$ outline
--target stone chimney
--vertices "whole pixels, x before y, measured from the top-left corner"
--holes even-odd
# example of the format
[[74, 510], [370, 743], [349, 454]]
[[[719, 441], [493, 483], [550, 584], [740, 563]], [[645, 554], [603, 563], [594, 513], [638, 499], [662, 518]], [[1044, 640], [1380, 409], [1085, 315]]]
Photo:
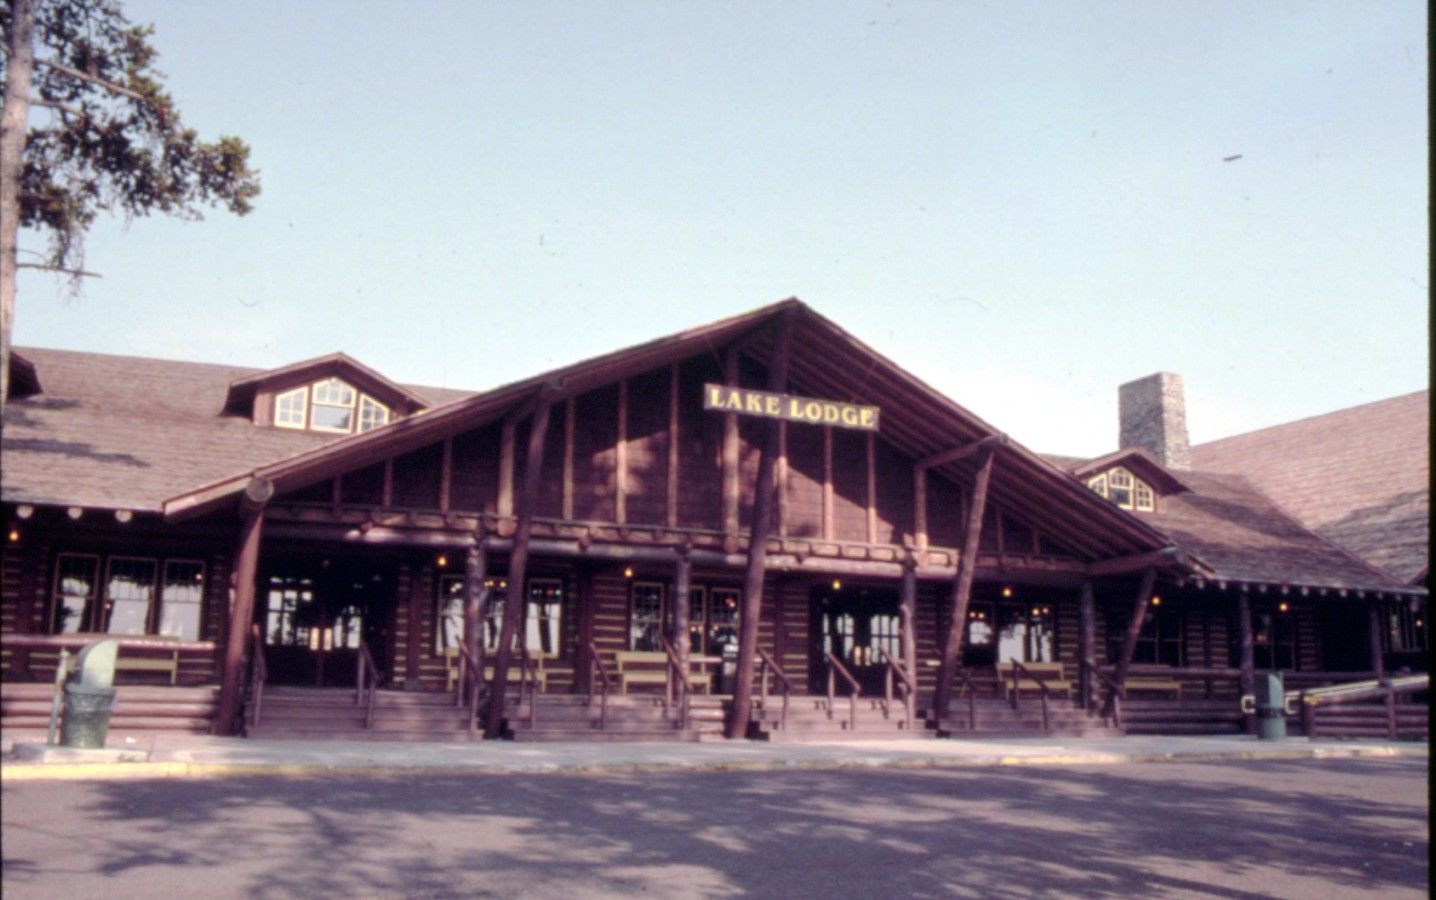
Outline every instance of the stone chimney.
[[1160, 372], [1119, 386], [1120, 449], [1141, 448], [1150, 452], [1164, 465], [1173, 469], [1190, 469], [1190, 450], [1185, 414], [1183, 383], [1179, 375]]

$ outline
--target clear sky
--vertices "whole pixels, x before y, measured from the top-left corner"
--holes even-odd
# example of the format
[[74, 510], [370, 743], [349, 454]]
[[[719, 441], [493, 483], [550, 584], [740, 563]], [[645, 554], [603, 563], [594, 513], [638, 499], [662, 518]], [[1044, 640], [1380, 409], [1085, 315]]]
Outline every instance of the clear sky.
[[1428, 61], [1424, 2], [691, 2], [127, 2], [132, 19], [156, 24], [162, 67], [186, 120], [208, 137], [231, 132], [249, 141], [264, 184], [255, 213], [241, 219], [102, 221], [88, 239], [86, 267], [104, 274], [73, 299], [55, 278], [22, 272], [16, 343], [270, 367], [341, 349], [402, 382], [482, 389], [794, 295], [1033, 449], [1092, 456], [1115, 448], [1117, 384], [1161, 369], [1183, 375], [1194, 442], [1426, 388], [1429, 374]]

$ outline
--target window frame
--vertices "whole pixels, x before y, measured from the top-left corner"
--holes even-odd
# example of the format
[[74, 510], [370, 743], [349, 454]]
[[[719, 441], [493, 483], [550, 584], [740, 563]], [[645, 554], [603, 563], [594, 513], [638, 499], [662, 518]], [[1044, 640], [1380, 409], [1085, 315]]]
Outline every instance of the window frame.
[[[1156, 512], [1158, 492], [1149, 483], [1124, 466], [1115, 466], [1085, 480], [1086, 487], [1115, 505], [1119, 508], [1131, 511], [1148, 512]], [[1115, 494], [1119, 491], [1125, 493], [1127, 501], [1117, 500]], [[1127, 480], [1128, 484], [1117, 484], [1118, 475]]]
[[[668, 621], [668, 598], [670, 593], [666, 582], [650, 581], [634, 581], [630, 584], [628, 610], [628, 625], [626, 637], [627, 650], [639, 651], [636, 629], [638, 622], [635, 603], [640, 589], [656, 589], [658, 596], [658, 608], [656, 617], [644, 616], [645, 630], [656, 623], [659, 636], [664, 634]], [[661, 649], [661, 641], [659, 641], [653, 650]]]
[[[163, 636], [166, 611], [171, 602], [165, 595], [172, 583], [169, 577], [170, 567], [177, 564], [198, 567], [198, 599], [192, 603], [188, 601], [173, 601], [178, 605], [193, 605], [198, 609], [195, 621], [195, 635], [191, 638], [185, 638], [183, 634], [175, 635], [181, 640], [201, 640], [204, 634], [205, 612], [205, 593], [207, 585], [207, 569], [203, 560], [180, 557], [163, 558], [159, 571], [158, 594], [158, 605], [154, 615], [154, 629], [151, 633]], [[177, 581], [173, 584], [189, 583]]]
[[[276, 427], [297, 430], [309, 430], [309, 386], [305, 385], [300, 387], [276, 393], [273, 402], [273, 420]], [[281, 418], [285, 414], [284, 406], [284, 400], [295, 396], [299, 397], [298, 423]]]
[[[309, 384], [309, 430], [328, 433], [347, 434], [355, 433], [358, 422], [357, 404], [362, 393], [352, 385], [337, 376], [329, 377]], [[346, 427], [336, 427], [318, 424], [315, 414], [319, 407], [338, 410], [347, 410], [350, 418]], [[326, 388], [332, 384], [340, 385], [350, 393], [351, 399], [347, 405], [331, 401], [321, 401], [317, 395], [321, 386]]]
[[[117, 637], [155, 635], [158, 593], [160, 573], [160, 557], [145, 557], [122, 554], [113, 554], [106, 558], [105, 575], [102, 588], [102, 601], [97, 614], [103, 617], [103, 623], [97, 622], [94, 630]], [[116, 562], [135, 562], [150, 564], [149, 595], [147, 600], [141, 631], [137, 633], [131, 632], [116, 633], [110, 630], [113, 623], [114, 607], [116, 602], [111, 596], [111, 583]]]
[[[100, 554], [67, 552], [61, 552], [56, 555], [52, 584], [48, 622], [48, 630], [50, 634], [62, 634], [85, 633], [93, 631], [93, 623], [101, 592], [102, 573], [105, 568], [101, 565], [103, 558]], [[76, 629], [72, 631], [56, 630], [59, 607], [63, 596], [61, 592], [62, 564], [68, 558], [89, 560], [92, 564], [90, 575], [90, 591], [84, 598]]]
[[[365, 433], [389, 424], [392, 414], [391, 408], [366, 393], [358, 392], [353, 433]], [[371, 408], [377, 410], [383, 416], [370, 424], [366, 425], [366, 413]]]

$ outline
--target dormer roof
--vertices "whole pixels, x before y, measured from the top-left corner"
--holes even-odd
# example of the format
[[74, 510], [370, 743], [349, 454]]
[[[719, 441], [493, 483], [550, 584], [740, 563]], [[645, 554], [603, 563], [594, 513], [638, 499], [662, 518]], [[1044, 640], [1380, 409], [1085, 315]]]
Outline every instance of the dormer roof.
[[1077, 465], [1070, 470], [1076, 477], [1084, 479], [1120, 466], [1127, 469], [1153, 487], [1160, 495], [1164, 496], [1191, 491], [1191, 487], [1169, 469], [1161, 464], [1150, 452], [1141, 448], [1131, 447]]
[[262, 391], [276, 392], [332, 377], [340, 378], [393, 409], [400, 415], [409, 415], [430, 405], [424, 398], [344, 353], [337, 352], [244, 376], [230, 383], [224, 406], [225, 413], [252, 417], [254, 398]]

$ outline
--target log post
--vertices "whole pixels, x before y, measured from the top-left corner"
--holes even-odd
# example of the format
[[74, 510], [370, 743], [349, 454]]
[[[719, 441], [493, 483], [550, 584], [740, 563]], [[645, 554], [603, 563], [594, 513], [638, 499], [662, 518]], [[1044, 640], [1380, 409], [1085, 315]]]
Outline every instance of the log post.
[[1377, 604], [1374, 603], [1368, 607], [1368, 631], [1371, 662], [1371, 667], [1377, 680], [1383, 680], [1385, 675], [1383, 645], [1381, 633], [1382, 625], [1380, 611]]
[[[768, 420], [755, 483], [754, 504], [740, 619], [740, 637], [731, 717], [727, 725], [727, 737], [740, 738], [746, 733], [750, 715], [752, 683], [755, 664], [765, 571], [767, 542], [770, 533], [773, 508], [776, 495], [775, 473], [779, 436], [778, 420]], [[782, 315], [772, 364], [769, 373], [769, 391], [782, 393], [786, 386], [796, 311], [790, 308]]]
[[[1254, 637], [1249, 597], [1245, 590], [1238, 593], [1238, 622], [1240, 645], [1239, 668], [1239, 692], [1242, 697], [1254, 694], [1255, 677], [1254, 654]], [[1256, 729], [1255, 715], [1247, 714], [1245, 718], [1244, 730], [1248, 733], [1254, 733]]]
[[[738, 416], [735, 412], [724, 413], [721, 456], [722, 472], [722, 520], [725, 537], [730, 543], [736, 541], [740, 523], [740, 436]], [[739, 379], [739, 355], [736, 345], [730, 347], [725, 356], [725, 381], [728, 386], [737, 386]]]
[[1119, 691], [1123, 689], [1139, 637], [1146, 618], [1155, 584], [1156, 572], [1155, 567], [1148, 567], [1144, 572], [1137, 596], [1132, 609], [1120, 654], [1116, 664], [1113, 680]]
[[542, 469], [545, 441], [553, 401], [547, 389], [540, 396], [530, 429], [523, 482], [516, 512], [518, 518], [507, 578], [509, 587], [504, 606], [498, 647], [496, 651], [494, 680], [485, 725], [485, 736], [491, 739], [499, 737], [505, 713], [508, 667], [511, 660], [515, 633], [526, 612], [527, 596], [525, 585], [530, 536]]
[[674, 362], [670, 370], [668, 438], [667, 456], [668, 464], [665, 498], [665, 523], [670, 528], [676, 528], [678, 524], [678, 509], [680, 457], [679, 439], [680, 433], [680, 375], [678, 363]]
[[951, 697], [951, 683], [960, 659], [961, 645], [976, 565], [987, 493], [997, 446], [1005, 443], [1005, 436], [995, 436], [999, 438], [981, 449], [966, 525], [963, 547], [959, 559], [951, 597], [949, 627], [943, 646], [941, 663], [934, 695], [933, 716], [939, 718], [945, 714]]
[[243, 696], [247, 644], [250, 637], [250, 624], [253, 617], [264, 508], [274, 492], [274, 484], [268, 480], [257, 476], [250, 481], [241, 499], [241, 524], [234, 565], [231, 574], [231, 601], [228, 621], [215, 732], [226, 736], [237, 734]]
[[687, 662], [690, 650], [690, 601], [692, 565], [690, 554], [680, 549], [675, 570], [671, 642], [676, 652], [682, 669], [686, 676], [688, 670]]
[[1084, 580], [1079, 597], [1079, 698], [1084, 709], [1090, 709], [1094, 701], [1093, 692], [1095, 660], [1095, 607], [1093, 587], [1090, 580]]
[[918, 673], [918, 667], [915, 634], [915, 621], [917, 590], [916, 570], [910, 559], [904, 563], [900, 583], [899, 606], [901, 651], [904, 665], [915, 680]]

